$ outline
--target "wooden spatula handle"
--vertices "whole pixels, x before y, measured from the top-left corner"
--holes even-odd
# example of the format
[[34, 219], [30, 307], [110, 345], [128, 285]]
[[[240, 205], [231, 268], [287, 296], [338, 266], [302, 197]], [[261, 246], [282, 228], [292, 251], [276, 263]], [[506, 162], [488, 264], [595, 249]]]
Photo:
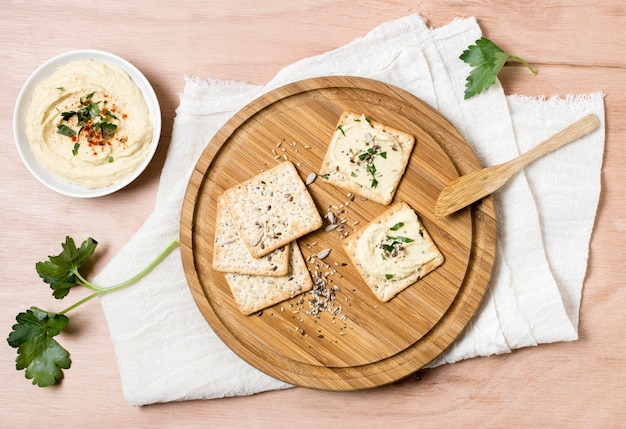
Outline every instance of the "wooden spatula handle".
[[512, 169], [518, 171], [530, 163], [565, 145], [574, 141], [594, 130], [599, 127], [599, 119], [593, 114], [589, 114], [570, 126], [566, 128], [519, 156], [509, 162]]
[[591, 132], [599, 127], [599, 119], [593, 114], [589, 114], [536, 146], [525, 153], [507, 162], [478, 170], [460, 177], [450, 183], [443, 189], [438, 198], [435, 207], [435, 213], [438, 218], [442, 218], [490, 194], [500, 188], [515, 174], [528, 164], [545, 155]]

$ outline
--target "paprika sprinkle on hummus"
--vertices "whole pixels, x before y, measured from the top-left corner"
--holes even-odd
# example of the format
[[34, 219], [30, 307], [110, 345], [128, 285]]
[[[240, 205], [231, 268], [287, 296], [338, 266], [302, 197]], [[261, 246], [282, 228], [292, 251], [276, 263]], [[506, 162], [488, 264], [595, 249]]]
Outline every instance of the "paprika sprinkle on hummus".
[[112, 186], [131, 176], [149, 155], [154, 130], [147, 105], [141, 92], [126, 72], [117, 66], [94, 60], [76, 60], [63, 66], [35, 89], [27, 117], [26, 132], [32, 151], [42, 166], [65, 181], [93, 189]]

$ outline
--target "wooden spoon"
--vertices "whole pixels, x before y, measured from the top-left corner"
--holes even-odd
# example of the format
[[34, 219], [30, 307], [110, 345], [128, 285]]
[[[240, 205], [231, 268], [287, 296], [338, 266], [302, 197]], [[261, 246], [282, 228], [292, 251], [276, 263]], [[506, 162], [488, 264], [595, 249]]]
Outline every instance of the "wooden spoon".
[[458, 178], [446, 185], [438, 197], [435, 207], [435, 216], [440, 219], [463, 208], [480, 199], [496, 191], [502, 186], [515, 174], [528, 164], [545, 155], [593, 131], [599, 127], [599, 121], [594, 114], [589, 114], [536, 146], [522, 155], [504, 163], [474, 171]]

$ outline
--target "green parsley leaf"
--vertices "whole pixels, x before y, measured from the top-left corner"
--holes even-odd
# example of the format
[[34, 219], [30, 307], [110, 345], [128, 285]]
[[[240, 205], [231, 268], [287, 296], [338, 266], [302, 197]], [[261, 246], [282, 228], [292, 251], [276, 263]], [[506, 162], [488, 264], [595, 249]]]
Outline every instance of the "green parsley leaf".
[[76, 111], [69, 111], [65, 112], [62, 112], [61, 115], [63, 120], [66, 121], [67, 121], [74, 116], [78, 114], [77, 113]]
[[75, 156], [76, 156], [80, 147], [80, 145], [79, 143], [75, 143], [72, 150], [72, 154]]
[[388, 280], [392, 279], [392, 278], [396, 276], [393, 274], [385, 274], [385, 278]]
[[38, 262], [35, 267], [37, 272], [44, 282], [50, 285], [53, 292], [53, 296], [57, 299], [61, 299], [65, 297], [73, 286], [82, 284], [81, 277], [78, 270], [88, 259], [94, 252], [98, 243], [94, 239], [89, 238], [82, 243], [80, 248], [77, 248], [74, 241], [71, 237], [67, 236], [65, 243], [62, 244], [63, 251], [58, 255], [54, 256], [49, 256], [49, 261]]
[[491, 87], [496, 81], [497, 76], [508, 60], [514, 60], [524, 64], [534, 76], [537, 72], [526, 61], [519, 57], [511, 55], [505, 52], [490, 40], [484, 37], [482, 37], [475, 42], [475, 45], [471, 45], [461, 54], [459, 58], [474, 68], [466, 78], [466, 86], [464, 98], [468, 99]]
[[343, 129], [341, 125], [338, 125], [337, 127], [337, 131], [338, 129], [343, 135], [344, 136], [346, 135], [344, 130]]
[[57, 128], [57, 133], [67, 137], [72, 137], [77, 134], [76, 133], [73, 129], [63, 124], [59, 124]]
[[410, 243], [414, 241], [413, 239], [407, 237], [399, 236], [387, 236], [387, 239], [404, 243]]
[[391, 231], [396, 231], [401, 228], [404, 224], [403, 222], [399, 222], [397, 223], [391, 227], [390, 228]]
[[7, 340], [10, 346], [18, 349], [18, 355], [16, 359], [16, 370], [26, 369], [25, 373], [26, 379], [33, 379], [32, 383], [42, 387], [53, 385], [62, 377], [62, 369], [70, 369], [71, 362], [69, 358], [69, 354], [53, 337], [59, 334], [68, 325], [69, 319], [66, 315], [45, 312], [35, 307], [18, 314], [16, 318], [17, 324], [13, 325], [13, 330], [9, 335]]
[[108, 156], [108, 163], [113, 163], [114, 161], [114, 157], [112, 156]]
[[386, 252], [390, 253], [393, 252], [394, 248], [394, 246], [393, 244], [389, 244], [383, 243], [382, 245], [381, 243], [381, 248]]
[[117, 125], [111, 123], [105, 122], [99, 122], [94, 124], [94, 129], [98, 131], [101, 131], [103, 139], [107, 140], [113, 137], [117, 128]]

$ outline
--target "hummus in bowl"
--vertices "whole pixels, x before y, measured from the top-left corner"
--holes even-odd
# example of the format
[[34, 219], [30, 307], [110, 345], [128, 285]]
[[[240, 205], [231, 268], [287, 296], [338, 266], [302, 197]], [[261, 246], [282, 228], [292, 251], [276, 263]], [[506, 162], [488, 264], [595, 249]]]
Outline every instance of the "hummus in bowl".
[[33, 175], [48, 187], [62, 194], [75, 197], [96, 197], [112, 193], [131, 183], [147, 167], [157, 149], [161, 128], [161, 116], [158, 100], [148, 81], [134, 66], [122, 59], [107, 52], [84, 50], [59, 55], [40, 66], [31, 76], [21, 91], [16, 104], [14, 119], [14, 133], [20, 156]]

